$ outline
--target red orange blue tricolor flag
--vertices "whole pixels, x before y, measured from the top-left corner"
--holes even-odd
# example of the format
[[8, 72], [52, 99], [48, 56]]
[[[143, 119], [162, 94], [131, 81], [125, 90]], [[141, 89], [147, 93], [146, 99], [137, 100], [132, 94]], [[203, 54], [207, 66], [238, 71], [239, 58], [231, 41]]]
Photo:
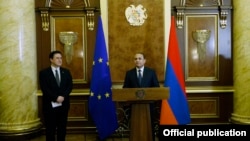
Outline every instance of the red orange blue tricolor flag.
[[182, 66], [181, 60], [178, 43], [176, 31], [175, 21], [174, 16], [172, 16], [171, 21], [171, 25], [169, 39], [169, 44], [168, 51], [166, 68], [165, 77], [164, 87], [169, 87], [170, 92], [170, 96], [169, 99], [163, 100], [162, 99], [162, 104], [160, 118], [160, 125], [183, 125], [187, 124], [191, 122], [188, 103], [186, 95], [184, 76]]

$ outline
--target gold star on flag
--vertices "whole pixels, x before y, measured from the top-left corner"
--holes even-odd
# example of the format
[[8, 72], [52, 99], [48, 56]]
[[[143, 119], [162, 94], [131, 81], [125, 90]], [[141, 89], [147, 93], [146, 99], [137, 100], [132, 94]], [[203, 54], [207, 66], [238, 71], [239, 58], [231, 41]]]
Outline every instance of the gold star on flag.
[[108, 93], [106, 93], [105, 96], [107, 98], [111, 95]]
[[99, 58], [98, 61], [100, 63], [102, 63], [103, 59], [101, 58]]
[[96, 97], [100, 100], [101, 99], [101, 95], [100, 94]]
[[94, 96], [94, 93], [92, 92], [91, 91], [90, 96]]

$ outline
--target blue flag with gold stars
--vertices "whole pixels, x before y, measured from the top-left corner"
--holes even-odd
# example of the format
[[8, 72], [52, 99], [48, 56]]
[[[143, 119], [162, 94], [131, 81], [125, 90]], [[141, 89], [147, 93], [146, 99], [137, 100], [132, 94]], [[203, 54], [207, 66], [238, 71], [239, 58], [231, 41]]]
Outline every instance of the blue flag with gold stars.
[[100, 138], [102, 140], [113, 134], [118, 127], [118, 123], [115, 104], [112, 100], [112, 93], [111, 89], [112, 85], [110, 72], [109, 63], [106, 46], [103, 29], [102, 24], [101, 15], [98, 20], [98, 23], [96, 39], [96, 43], [95, 47], [93, 64], [92, 69], [92, 76], [90, 89], [89, 106], [89, 111], [92, 117], [97, 128], [97, 131]]

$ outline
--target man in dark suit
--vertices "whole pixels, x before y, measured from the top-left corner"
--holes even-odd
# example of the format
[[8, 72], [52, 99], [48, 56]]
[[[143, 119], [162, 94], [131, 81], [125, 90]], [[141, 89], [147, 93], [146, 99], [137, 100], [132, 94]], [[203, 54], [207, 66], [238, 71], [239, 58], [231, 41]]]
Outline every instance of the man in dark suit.
[[[135, 68], [133, 68], [127, 71], [126, 74], [123, 86], [123, 88], [138, 88], [155, 87], [160, 87], [157, 76], [154, 70], [150, 68], [144, 66], [146, 62], [145, 55], [142, 53], [136, 53], [134, 57]], [[152, 117], [153, 117], [155, 113], [154, 111], [155, 103], [151, 103], [153, 104], [150, 104], [151, 118], [153, 138], [153, 141], [155, 137], [154, 134], [154, 122]]]
[[[146, 61], [145, 57], [143, 53], [137, 53], [134, 58], [135, 68], [133, 68], [130, 70], [126, 72], [125, 80], [124, 81], [123, 88], [131, 88], [148, 87], [159, 87], [159, 84], [157, 76], [154, 70], [150, 68], [144, 66], [146, 62]], [[141, 72], [141, 82], [139, 82], [139, 78], [138, 80], [139, 74], [139, 69]]]
[[[62, 53], [59, 51], [52, 51], [49, 55], [49, 59], [51, 63], [51, 66], [40, 71], [39, 76], [39, 80], [41, 89], [43, 94], [42, 105], [44, 119], [46, 130], [46, 141], [55, 141], [55, 134], [57, 138], [57, 141], [65, 141], [66, 135], [66, 129], [67, 123], [68, 113], [70, 106], [70, 101], [69, 96], [72, 90], [73, 85], [72, 81], [72, 77], [70, 72], [68, 69], [61, 67], [62, 63]], [[58, 74], [59, 79], [57, 77], [56, 70]]]

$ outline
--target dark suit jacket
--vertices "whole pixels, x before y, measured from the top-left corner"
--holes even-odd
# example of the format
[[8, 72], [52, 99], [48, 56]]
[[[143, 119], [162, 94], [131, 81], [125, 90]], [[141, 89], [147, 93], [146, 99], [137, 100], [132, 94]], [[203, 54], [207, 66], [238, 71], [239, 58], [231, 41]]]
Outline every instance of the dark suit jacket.
[[56, 102], [56, 100], [58, 96], [62, 96], [64, 97], [64, 101], [62, 104], [62, 108], [68, 110], [69, 108], [70, 103], [69, 102], [69, 96], [72, 90], [73, 85], [72, 78], [70, 71], [68, 69], [60, 67], [60, 72], [61, 76], [60, 87], [58, 86], [52, 70], [51, 67], [49, 67], [45, 69], [41, 71], [40, 70], [39, 77], [40, 85], [43, 95], [43, 108], [44, 112], [52, 110], [51, 100], [52, 101]]
[[137, 72], [136, 68], [134, 68], [126, 72], [126, 74], [124, 82], [123, 88], [131, 88], [148, 87], [159, 87], [159, 83], [157, 77], [157, 76], [154, 70], [150, 68], [146, 67], [144, 67], [143, 76], [141, 84], [141, 87], [139, 84], [137, 77]]

